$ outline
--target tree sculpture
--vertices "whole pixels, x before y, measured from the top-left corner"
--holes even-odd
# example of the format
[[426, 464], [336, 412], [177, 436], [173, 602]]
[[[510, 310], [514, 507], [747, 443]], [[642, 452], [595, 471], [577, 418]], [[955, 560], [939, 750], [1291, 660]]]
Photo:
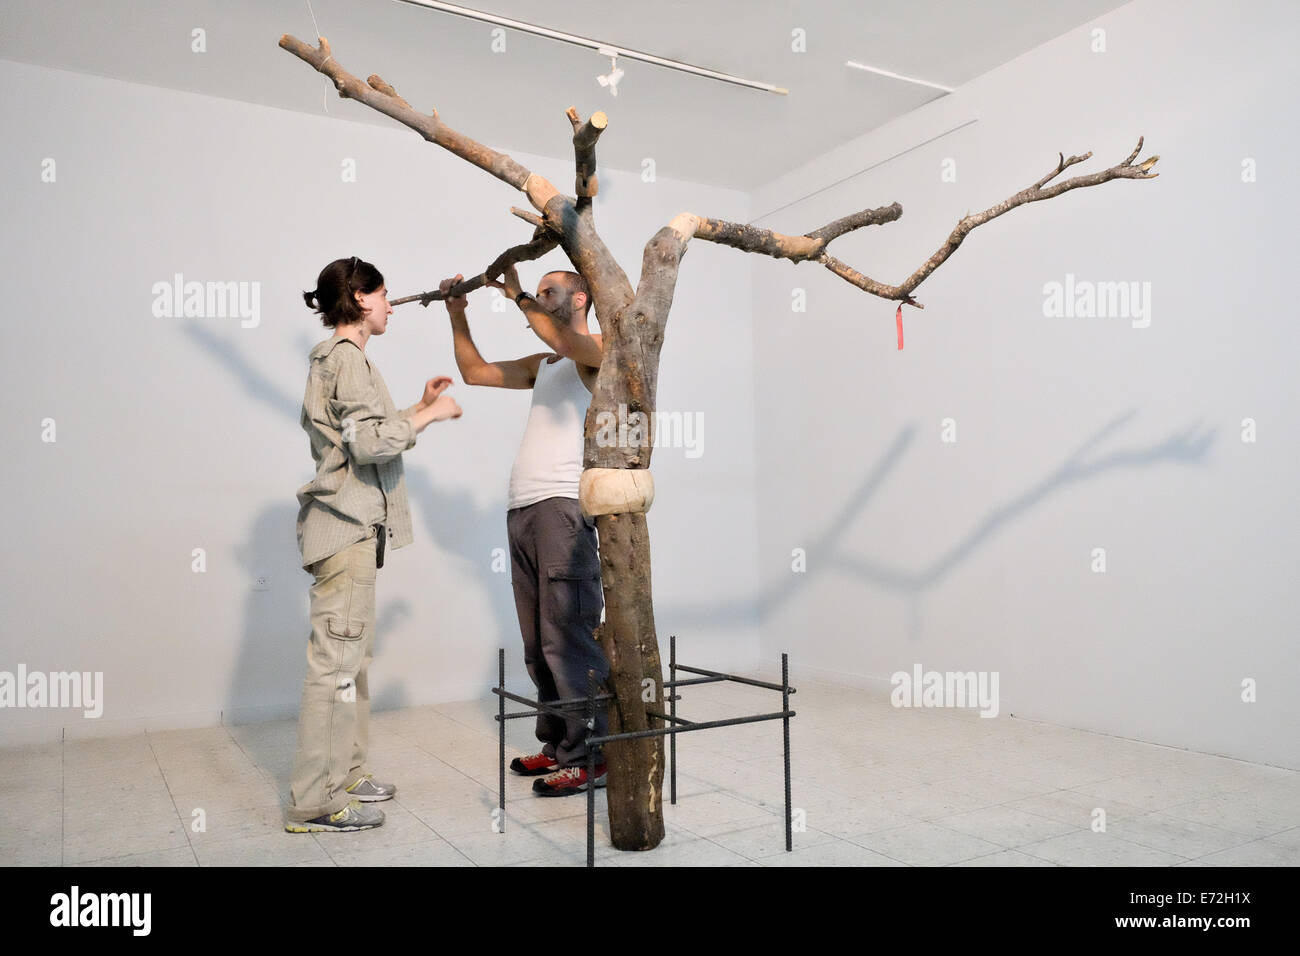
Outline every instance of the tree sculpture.
[[[795, 262], [814, 261], [869, 294], [900, 303], [922, 309], [911, 293], [958, 248], [972, 230], [1018, 206], [1114, 179], [1149, 179], [1158, 155], [1134, 165], [1144, 141], [1121, 163], [1105, 170], [1047, 185], [1067, 168], [1087, 160], [1092, 154], [1059, 158], [1057, 166], [1029, 187], [989, 209], [962, 219], [935, 253], [899, 285], [888, 285], [866, 276], [827, 253], [830, 242], [852, 230], [896, 221], [903, 213], [899, 203], [863, 210], [798, 236], [682, 212], [648, 240], [636, 289], [604, 244], [595, 227], [591, 199], [597, 194], [596, 144], [608, 121], [600, 111], [583, 123], [574, 107], [568, 109], [576, 167], [575, 197], [564, 195], [544, 177], [442, 123], [435, 111], [426, 115], [415, 109], [377, 74], [363, 83], [340, 66], [323, 36], [316, 48], [285, 34], [278, 45], [329, 77], [342, 98], [352, 98], [402, 123], [427, 139], [525, 193], [536, 213], [512, 207], [511, 212], [535, 227], [529, 242], [508, 248], [485, 269], [450, 290], [450, 296], [470, 292], [501, 276], [507, 265], [539, 259], [558, 245], [588, 284], [603, 338], [603, 357], [586, 420], [584, 466], [579, 492], [583, 510], [596, 518], [606, 613], [596, 636], [611, 664], [610, 691], [616, 698], [609, 714], [610, 734], [661, 728], [662, 672], [652, 604], [650, 550], [645, 514], [654, 498], [650, 470], [652, 435], [643, 444], [597, 441], [598, 422], [618, 419], [620, 408], [649, 417], [655, 408], [659, 358], [680, 264], [689, 240], [696, 238]], [[607, 744], [609, 821], [613, 846], [626, 850], [654, 849], [664, 837], [662, 804], [663, 738], [659, 736]], [[444, 296], [434, 291], [392, 301], [429, 303]]]

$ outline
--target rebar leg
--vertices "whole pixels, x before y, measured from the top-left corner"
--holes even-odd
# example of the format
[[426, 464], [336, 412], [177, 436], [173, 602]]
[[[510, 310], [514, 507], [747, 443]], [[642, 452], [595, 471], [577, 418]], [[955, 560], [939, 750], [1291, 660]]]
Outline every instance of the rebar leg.
[[[787, 852], [792, 852], [792, 819], [790, 753], [790, 716], [783, 717], [785, 812], [785, 839]], [[789, 710], [788, 653], [782, 653], [782, 710], [788, 714]]]
[[[676, 683], [677, 675], [676, 670], [675, 635], [670, 635], [670, 680], [671, 686], [669, 690], [670, 706], [670, 716], [675, 718], [677, 693]], [[670, 803], [676, 805], [677, 783], [676, 765], [677, 761], [676, 750], [676, 734], [669, 735], [670, 745]], [[673, 728], [677, 726], [675, 719], [670, 723]]]
[[[506, 730], [505, 707], [506, 699], [503, 694], [499, 694], [499, 821], [500, 833], [504, 834], [506, 829], [505, 798], [505, 779], [506, 763], [505, 752]], [[499, 689], [504, 692], [505, 686], [505, 648], [499, 648]]]
[[[594, 867], [594, 829], [595, 807], [595, 749], [588, 744], [586, 756], [587, 786], [587, 867]], [[595, 671], [588, 670], [589, 694], [587, 708], [587, 725], [589, 731], [594, 730], [595, 722]]]

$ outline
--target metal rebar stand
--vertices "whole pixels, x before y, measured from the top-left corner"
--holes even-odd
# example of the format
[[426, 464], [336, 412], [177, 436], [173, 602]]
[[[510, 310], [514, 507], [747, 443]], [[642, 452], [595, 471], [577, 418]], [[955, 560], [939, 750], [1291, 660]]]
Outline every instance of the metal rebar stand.
[[[586, 747], [586, 768], [587, 778], [586, 796], [587, 811], [586, 828], [587, 850], [587, 867], [594, 867], [595, 792], [596, 770], [596, 752], [598, 747], [591, 744], [589, 736]], [[594, 731], [595, 721], [596, 693], [596, 677], [594, 671], [588, 670], [587, 731]]]
[[[597, 753], [609, 742], [661, 736], [669, 736], [670, 801], [676, 804], [676, 734], [779, 719], [783, 724], [784, 788], [785, 802], [785, 849], [792, 852], [792, 818], [789, 726], [796, 713], [789, 708], [789, 697], [797, 691], [789, 685], [788, 654], [782, 653], [782, 683], [778, 684], [677, 664], [675, 635], [670, 635], [670, 681], [664, 685], [669, 706], [667, 714], [647, 709], [648, 715], [667, 722], [669, 727], [588, 737], [586, 761], [587, 779], [587, 866], [594, 867], [595, 770]], [[782, 692], [782, 711], [701, 722], [691, 721], [677, 716], [678, 687], [715, 682], [731, 682]], [[505, 833], [505, 721], [547, 712], [566, 720], [578, 708], [584, 708], [588, 730], [594, 730], [596, 709], [614, 699], [611, 694], [596, 694], [597, 681], [593, 671], [588, 671], [588, 695], [584, 698], [569, 698], [542, 703], [505, 691], [505, 651], [503, 647], [499, 652], [499, 683], [493, 690], [500, 700], [497, 718], [500, 725], [499, 739], [501, 832]], [[504, 702], [508, 699], [527, 706], [530, 710], [506, 713]], [[677, 671], [700, 676], [678, 680]]]
[[785, 825], [786, 851], [792, 853], [792, 816], [791, 793], [790, 748], [790, 726], [789, 695], [792, 691], [788, 682], [788, 655], [783, 651], [782, 656], [782, 710], [787, 715], [782, 718], [783, 726]]
[[[676, 726], [677, 718], [676, 704], [678, 699], [675, 689], [677, 680], [676, 651], [676, 640], [675, 635], [670, 635], [670, 676], [669, 689], [665, 692], [670, 706], [670, 723]], [[676, 734], [669, 737], [670, 745], [670, 804], [676, 805], [677, 788], [676, 759]]]
[[[505, 772], [506, 768], [505, 755], [505, 705], [506, 699], [504, 695], [500, 693], [498, 718], [499, 726], [499, 818], [498, 822], [499, 832], [504, 833], [506, 825], [505, 804]], [[499, 678], [498, 689], [504, 693], [505, 679], [505, 648], [499, 648]]]

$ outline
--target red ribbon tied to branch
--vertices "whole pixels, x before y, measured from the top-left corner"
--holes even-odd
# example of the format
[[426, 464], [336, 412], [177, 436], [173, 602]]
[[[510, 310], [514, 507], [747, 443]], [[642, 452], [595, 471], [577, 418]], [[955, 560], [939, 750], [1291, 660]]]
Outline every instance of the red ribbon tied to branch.
[[902, 304], [900, 301], [896, 314], [897, 346], [898, 351], [904, 349], [904, 340], [902, 318]]

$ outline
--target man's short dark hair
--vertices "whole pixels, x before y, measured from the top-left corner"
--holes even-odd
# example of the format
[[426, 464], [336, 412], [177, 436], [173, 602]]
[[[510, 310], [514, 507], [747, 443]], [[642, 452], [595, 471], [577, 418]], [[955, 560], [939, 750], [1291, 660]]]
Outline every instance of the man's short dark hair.
[[580, 292], [587, 297], [587, 308], [590, 308], [590, 294], [588, 285], [585, 279], [577, 272], [564, 270], [552, 270], [544, 275], [558, 274], [565, 277], [564, 283], [571, 296]]

